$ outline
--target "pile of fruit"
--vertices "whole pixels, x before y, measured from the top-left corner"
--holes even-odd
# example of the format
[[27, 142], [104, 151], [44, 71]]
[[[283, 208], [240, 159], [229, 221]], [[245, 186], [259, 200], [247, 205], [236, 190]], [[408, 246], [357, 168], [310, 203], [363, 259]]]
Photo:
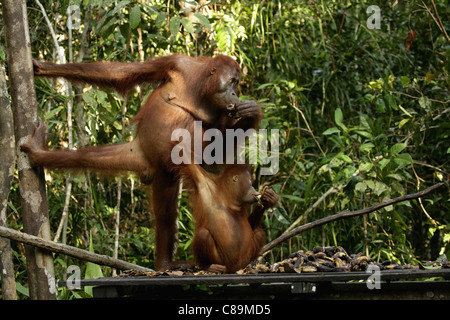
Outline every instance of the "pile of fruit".
[[[340, 246], [328, 246], [326, 247], [314, 247], [312, 251], [306, 251], [300, 250], [289, 255], [287, 259], [275, 263], [271, 265], [263, 260], [254, 261], [244, 268], [235, 273], [240, 274], [275, 273], [297, 273], [320, 272], [340, 272], [365, 271], [369, 266], [374, 265], [381, 270], [408, 269], [418, 269], [420, 265], [409, 265], [411, 264], [402, 265], [394, 260], [387, 260], [380, 263], [375, 261], [371, 258], [360, 253], [356, 254], [349, 254]], [[175, 270], [160, 272], [144, 272], [133, 270], [126, 270], [120, 276], [126, 277], [129, 276], [162, 276], [198, 275], [213, 274], [202, 270]], [[446, 258], [438, 262], [440, 263], [435, 262], [430, 266], [434, 268], [450, 268], [450, 263]]]
[[341, 246], [330, 246], [328, 247], [314, 247], [312, 251], [306, 251], [301, 250], [293, 253], [286, 259], [271, 265], [264, 262], [254, 262], [250, 264], [245, 268], [237, 272], [238, 274], [261, 273], [285, 273], [328, 272], [336, 272], [341, 271], [345, 272], [356, 271], [365, 271], [369, 265], [374, 265], [378, 266], [380, 270], [406, 269], [419, 268], [419, 266], [407, 265], [400, 265], [396, 260], [387, 260], [379, 263], [361, 253], [349, 255]]

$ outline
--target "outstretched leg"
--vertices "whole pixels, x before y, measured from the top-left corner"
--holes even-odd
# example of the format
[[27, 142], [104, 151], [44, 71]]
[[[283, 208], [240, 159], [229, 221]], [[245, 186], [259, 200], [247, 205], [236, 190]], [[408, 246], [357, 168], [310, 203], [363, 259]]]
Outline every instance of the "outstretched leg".
[[147, 162], [144, 157], [137, 141], [121, 144], [94, 147], [90, 146], [82, 148], [78, 150], [56, 150], [50, 151], [45, 149], [45, 129], [44, 124], [40, 123], [30, 141], [20, 147], [27, 152], [32, 166], [41, 166], [52, 169], [61, 168], [86, 169], [113, 171], [134, 171], [141, 175], [149, 175], [150, 170]]

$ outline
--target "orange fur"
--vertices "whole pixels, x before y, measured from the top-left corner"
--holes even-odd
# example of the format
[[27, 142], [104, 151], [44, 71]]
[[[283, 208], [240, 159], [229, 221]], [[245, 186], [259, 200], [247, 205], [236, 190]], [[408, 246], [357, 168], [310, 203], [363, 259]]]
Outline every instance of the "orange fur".
[[[29, 153], [32, 165], [53, 168], [76, 168], [106, 171], [136, 171], [143, 182], [148, 184], [153, 182], [153, 192], [149, 193], [155, 217], [156, 237], [156, 269], [161, 270], [177, 265], [172, 261], [176, 238], [177, 200], [179, 180], [171, 170], [171, 135], [174, 129], [185, 128], [192, 133], [194, 121], [201, 120], [206, 128], [217, 128], [224, 133], [227, 128], [256, 128], [261, 118], [261, 110], [254, 101], [239, 102], [236, 92], [240, 71], [238, 64], [231, 58], [225, 56], [192, 58], [181, 55], [174, 55], [153, 59], [149, 61], [128, 63], [108, 62], [77, 63], [60, 65], [46, 62], [33, 61], [36, 76], [55, 77], [63, 77], [71, 81], [93, 84], [102, 88], [111, 87], [123, 95], [139, 84], [146, 82], [158, 83], [159, 85], [142, 105], [134, 120], [137, 124], [136, 137], [133, 142], [115, 145], [83, 148], [71, 151], [56, 150], [52, 151], [45, 150], [42, 137], [45, 132], [43, 127], [38, 128], [32, 140], [21, 147]], [[229, 118], [227, 108], [228, 104], [234, 104], [242, 114], [239, 120]]]
[[197, 263], [201, 268], [209, 269], [212, 264], [217, 271], [217, 266], [223, 266], [221, 270], [227, 273], [232, 273], [244, 267], [258, 256], [260, 250], [265, 243], [265, 234], [261, 227], [261, 223], [264, 211], [268, 208], [275, 206], [279, 197], [271, 190], [266, 190], [267, 194], [264, 200], [264, 207], [256, 205], [249, 217], [248, 213], [251, 205], [255, 201], [258, 194], [251, 184], [250, 172], [248, 165], [226, 165], [220, 174], [213, 174], [206, 171], [198, 165], [194, 164], [176, 168], [184, 178], [191, 190], [191, 199], [196, 229], [193, 242], [193, 252]]

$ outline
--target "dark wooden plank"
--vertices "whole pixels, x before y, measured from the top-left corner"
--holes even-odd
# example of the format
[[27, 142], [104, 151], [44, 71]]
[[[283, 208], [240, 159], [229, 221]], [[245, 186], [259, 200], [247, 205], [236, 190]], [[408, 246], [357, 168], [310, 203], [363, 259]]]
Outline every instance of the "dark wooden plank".
[[[314, 273], [278, 273], [246, 275], [228, 274], [230, 275], [197, 275], [193, 276], [189, 275], [184, 276], [126, 277], [110, 277], [94, 279], [88, 279], [80, 280], [80, 286], [140, 286], [163, 285], [188, 285], [205, 284], [209, 285], [222, 284], [250, 284], [273, 283], [317, 282], [328, 282], [358, 280], [366, 280], [372, 274], [364, 272], [316, 272]], [[450, 269], [421, 270], [419, 269], [405, 269], [403, 270], [387, 270], [381, 271], [381, 281], [400, 279], [406, 279], [438, 277], [450, 278]], [[66, 281], [59, 281], [58, 286], [62, 287], [66, 286]]]

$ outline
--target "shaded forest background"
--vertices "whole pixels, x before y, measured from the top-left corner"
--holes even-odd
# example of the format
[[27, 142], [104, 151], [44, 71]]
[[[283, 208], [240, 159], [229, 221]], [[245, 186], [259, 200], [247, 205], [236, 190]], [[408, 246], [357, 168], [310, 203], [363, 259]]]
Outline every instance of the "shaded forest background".
[[[125, 1], [77, 0], [41, 1], [51, 25], [51, 29], [36, 1], [28, 0], [28, 12], [33, 58], [55, 62], [120, 61], [143, 61], [155, 56], [182, 53], [192, 56], [226, 54], [234, 57], [241, 65], [243, 77], [239, 91], [241, 98], [257, 100], [265, 112], [261, 128], [280, 129], [280, 169], [275, 176], [255, 176], [258, 186], [269, 185], [281, 196], [280, 206], [266, 215], [264, 223], [268, 241], [275, 239], [288, 229], [345, 210], [355, 210], [428, 187], [438, 182], [448, 182], [450, 175], [450, 78], [450, 37], [449, 6], [446, 0], [420, 1], [334, 1], [330, 0], [290, 1]], [[138, 179], [132, 175], [106, 179], [96, 174], [46, 172], [49, 213], [56, 240], [149, 267], [154, 267], [154, 233], [148, 200]], [[266, 257], [269, 261], [277, 261], [299, 249], [311, 250], [315, 245], [341, 245], [350, 253], [362, 252], [379, 261], [395, 259], [403, 263], [415, 263], [420, 260], [434, 260], [441, 254], [450, 255], [450, 224], [448, 186], [423, 199], [404, 202], [361, 217], [334, 222], [296, 236], [270, 252]], [[123, 142], [132, 139], [133, 127], [128, 123], [153, 88], [143, 86], [127, 97], [90, 87], [68, 86], [63, 81], [35, 78], [40, 118], [46, 121], [50, 148], [62, 148]], [[179, 200], [179, 246], [176, 255], [179, 260], [190, 259], [193, 224], [187, 193], [183, 191]], [[56, 254], [55, 265], [57, 276], [63, 279], [68, 265], [78, 264], [86, 278], [101, 274], [111, 275], [110, 268], [97, 267]], [[8, 225], [17, 230], [22, 230], [18, 183], [15, 179], [8, 202]], [[25, 259], [23, 245], [13, 243], [16, 277], [21, 294], [26, 295]], [[367, 9], [372, 5], [379, 6], [379, 29], [370, 29], [377, 13]], [[1, 25], [0, 60], [6, 61], [4, 33]], [[77, 293], [59, 292], [67, 296]], [[69, 213], [65, 222], [63, 212]]]

